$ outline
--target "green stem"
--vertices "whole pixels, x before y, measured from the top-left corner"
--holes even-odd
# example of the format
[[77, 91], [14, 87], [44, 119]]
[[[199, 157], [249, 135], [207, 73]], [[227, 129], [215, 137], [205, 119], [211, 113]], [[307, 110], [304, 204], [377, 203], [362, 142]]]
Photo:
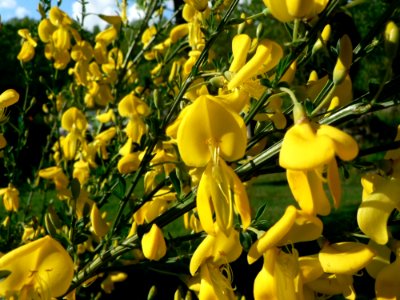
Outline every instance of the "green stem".
[[293, 31], [292, 36], [292, 43], [295, 43], [296, 42], [298, 38], [298, 34], [299, 30], [300, 21], [297, 17], [294, 21]]

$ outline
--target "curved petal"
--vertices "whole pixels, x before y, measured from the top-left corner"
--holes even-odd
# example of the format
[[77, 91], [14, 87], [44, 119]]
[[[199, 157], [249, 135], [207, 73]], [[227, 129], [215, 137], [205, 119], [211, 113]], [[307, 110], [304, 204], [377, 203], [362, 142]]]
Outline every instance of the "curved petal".
[[339, 242], [341, 243], [329, 244], [325, 244], [319, 253], [319, 258], [322, 268], [326, 273], [343, 274], [350, 275], [354, 274], [366, 266], [372, 259], [375, 255], [375, 252], [369, 247], [367, 245], [355, 242]]
[[149, 232], [148, 232], [143, 235], [141, 243], [144, 256], [148, 259], [157, 261], [164, 257], [166, 253], [166, 245], [164, 237], [162, 232], [160, 228], [155, 224], [153, 224]]
[[317, 171], [293, 171], [288, 169], [286, 173], [289, 186], [295, 199], [299, 204], [299, 205], [304, 212], [313, 215], [319, 214], [320, 215], [328, 215], [331, 209], [329, 201], [326, 195], [323, 187], [323, 183], [321, 178], [321, 174], [317, 175]]
[[291, 205], [287, 207], [287, 208], [283, 216], [267, 231], [252, 245], [249, 251], [247, 259], [249, 264], [254, 263], [264, 253], [269, 249], [274, 247], [281, 242], [282, 238], [287, 234], [293, 225], [297, 214], [297, 209]]
[[0, 94], [0, 109], [3, 109], [16, 103], [19, 99], [19, 94], [13, 89], [9, 89]]
[[200, 96], [190, 107], [183, 117], [178, 129], [177, 136], [178, 147], [183, 160], [189, 166], [201, 167], [206, 165], [211, 158], [211, 149], [215, 147], [220, 149], [219, 155], [225, 160], [232, 161], [242, 158], [245, 152], [247, 142], [246, 133], [246, 128], [243, 119], [238, 115], [221, 104], [205, 96]]
[[323, 165], [325, 165], [334, 158], [335, 152], [334, 147], [334, 143], [331, 138], [325, 135], [317, 135], [314, 129], [308, 121], [303, 122], [295, 125], [287, 131], [284, 137], [279, 158], [279, 163], [283, 168], [295, 170], [307, 170], [314, 169]]
[[236, 72], [242, 68], [246, 61], [247, 57], [251, 44], [251, 38], [246, 34], [240, 34], [235, 36], [234, 36], [232, 40], [232, 48], [233, 60], [230, 66], [229, 71], [232, 72]]
[[375, 283], [375, 287], [376, 295], [377, 299], [399, 299], [400, 295], [400, 279], [399, 275], [400, 263], [400, 259], [397, 257], [395, 261], [391, 264], [382, 269], [378, 274]]
[[277, 0], [263, 0], [265, 5], [268, 7], [272, 15], [277, 19], [282, 22], [289, 22], [295, 19], [295, 18], [288, 13], [287, 1]]
[[379, 244], [387, 244], [389, 237], [387, 224], [389, 216], [396, 206], [396, 204], [383, 193], [374, 193], [363, 199], [363, 200], [357, 212], [357, 219], [358, 225], [363, 233]]
[[289, 231], [282, 239], [279, 245], [284, 245], [291, 244], [299, 242], [310, 241], [314, 240], [320, 237], [322, 233], [323, 228], [323, 224], [321, 220], [317, 217], [312, 215], [307, 214], [300, 210], [297, 210], [297, 215], [295, 221]]
[[18, 292], [27, 284], [32, 283], [42, 294], [54, 297], [58, 297], [64, 294], [67, 290], [72, 280], [74, 271], [74, 265], [72, 260], [67, 251], [55, 240], [49, 236], [46, 236], [17, 248], [9, 252], [0, 258], [0, 269], [11, 271], [11, 274], [0, 282], [0, 295], [4, 296], [9, 293]]
[[359, 149], [357, 143], [351, 136], [344, 132], [332, 126], [326, 125], [320, 125], [317, 131], [317, 136], [326, 136], [332, 139], [334, 143], [334, 149], [336, 154], [343, 160], [348, 161], [354, 159], [358, 154]]

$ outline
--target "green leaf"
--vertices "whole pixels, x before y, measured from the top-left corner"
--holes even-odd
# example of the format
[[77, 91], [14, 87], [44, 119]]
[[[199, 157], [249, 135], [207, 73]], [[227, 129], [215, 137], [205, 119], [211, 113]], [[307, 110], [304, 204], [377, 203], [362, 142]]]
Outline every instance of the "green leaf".
[[117, 179], [118, 181], [118, 182], [114, 190], [113, 194], [120, 199], [122, 199], [124, 197], [126, 190], [126, 182], [124, 178], [121, 177]]
[[242, 246], [245, 251], [248, 251], [253, 243], [253, 239], [251, 233], [248, 231], [242, 231], [244, 232], [240, 232], [239, 236], [240, 242]]
[[169, 175], [169, 179], [170, 179], [174, 189], [178, 196], [179, 195], [181, 194], [181, 184], [179, 178], [177, 177], [176, 170], [173, 170]]
[[267, 203], [263, 204], [257, 211], [255, 216], [255, 220], [258, 220], [264, 213], [266, 209]]

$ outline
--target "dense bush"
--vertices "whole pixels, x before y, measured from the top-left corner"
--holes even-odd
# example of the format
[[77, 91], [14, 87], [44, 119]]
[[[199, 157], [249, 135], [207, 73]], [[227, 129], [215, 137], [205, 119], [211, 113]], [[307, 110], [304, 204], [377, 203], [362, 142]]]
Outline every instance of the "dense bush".
[[[3, 26], [4, 35], [18, 34], [20, 45], [3, 41], [8, 49], [4, 65], [10, 72], [0, 98], [2, 185], [0, 192], [2, 198], [0, 240], [0, 296], [6, 299], [91, 299], [122, 298], [130, 288], [137, 298], [262, 299], [326, 299], [331, 297], [393, 299], [400, 297], [399, 256], [400, 163], [398, 117], [386, 113], [397, 110], [400, 91], [400, 78], [398, 73], [399, 7], [397, 1], [273, 0], [252, 4], [236, 0], [226, 1], [186, 0], [176, 11], [176, 17], [164, 14], [162, 0], [147, 1], [144, 20], [129, 25], [126, 15], [127, 0], [121, 0], [118, 16], [98, 15], [110, 25], [102, 31], [90, 34], [50, 1], [42, 0], [39, 4], [41, 22], [15, 21]], [[247, 194], [256, 178], [273, 173], [285, 173], [293, 198], [292, 204], [281, 204], [282, 213], [273, 220], [266, 219], [264, 211], [270, 209], [268, 199], [258, 207]], [[362, 194], [356, 216], [341, 210], [342, 181], [361, 175]], [[355, 224], [352, 228], [340, 226], [328, 218], [332, 212]]]

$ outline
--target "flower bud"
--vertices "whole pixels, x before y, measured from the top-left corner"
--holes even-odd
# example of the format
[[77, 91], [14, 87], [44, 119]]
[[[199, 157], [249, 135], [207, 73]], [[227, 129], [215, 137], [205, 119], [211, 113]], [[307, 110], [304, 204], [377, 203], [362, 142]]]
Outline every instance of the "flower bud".
[[353, 52], [352, 43], [348, 35], [343, 35], [339, 42], [339, 56], [333, 71], [333, 81], [335, 85], [342, 83], [345, 79], [347, 75], [351, 65]]
[[386, 26], [384, 34], [385, 40], [385, 45], [384, 43], [385, 51], [390, 60], [392, 60], [396, 55], [398, 51], [399, 37], [399, 30], [397, 26], [393, 21], [389, 21]]
[[146, 258], [150, 260], [155, 260], [157, 261], [164, 257], [166, 253], [166, 245], [163, 234], [160, 228], [155, 224], [153, 224], [149, 232], [145, 233], [143, 236], [141, 244], [143, 253]]

